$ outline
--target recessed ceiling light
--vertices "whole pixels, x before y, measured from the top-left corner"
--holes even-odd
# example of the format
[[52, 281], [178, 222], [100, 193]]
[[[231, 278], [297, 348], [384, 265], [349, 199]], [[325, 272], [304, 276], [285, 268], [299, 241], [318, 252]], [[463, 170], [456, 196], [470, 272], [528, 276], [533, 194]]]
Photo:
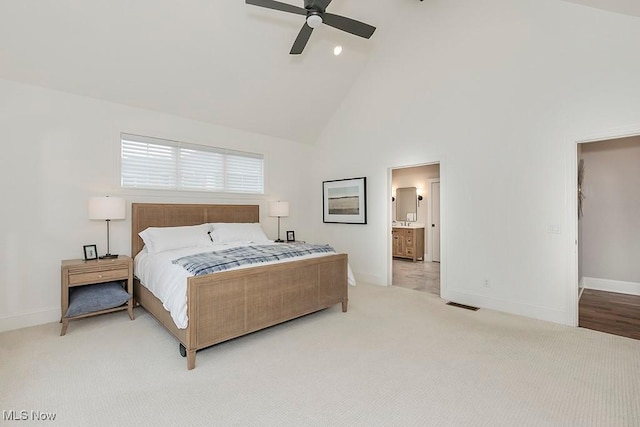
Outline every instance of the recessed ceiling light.
[[336, 57], [342, 53], [342, 46], [338, 45], [334, 48], [333, 52]]

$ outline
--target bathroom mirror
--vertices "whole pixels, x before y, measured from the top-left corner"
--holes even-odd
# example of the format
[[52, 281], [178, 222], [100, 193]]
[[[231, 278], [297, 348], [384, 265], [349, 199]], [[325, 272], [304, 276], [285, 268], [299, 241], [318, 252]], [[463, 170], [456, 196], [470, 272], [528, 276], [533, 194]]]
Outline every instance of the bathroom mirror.
[[398, 188], [396, 191], [396, 221], [411, 221], [413, 222], [417, 220], [417, 192], [416, 187], [408, 187], [404, 188]]

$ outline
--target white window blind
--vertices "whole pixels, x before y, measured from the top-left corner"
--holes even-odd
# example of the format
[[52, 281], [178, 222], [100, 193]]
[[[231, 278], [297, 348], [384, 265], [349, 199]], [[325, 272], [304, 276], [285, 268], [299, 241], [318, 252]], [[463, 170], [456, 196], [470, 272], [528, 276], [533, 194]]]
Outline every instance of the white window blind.
[[264, 156], [260, 154], [242, 152], [220, 148], [196, 145], [162, 139], [122, 133], [121, 138], [121, 187], [138, 188], [245, 193], [260, 194], [264, 193]]

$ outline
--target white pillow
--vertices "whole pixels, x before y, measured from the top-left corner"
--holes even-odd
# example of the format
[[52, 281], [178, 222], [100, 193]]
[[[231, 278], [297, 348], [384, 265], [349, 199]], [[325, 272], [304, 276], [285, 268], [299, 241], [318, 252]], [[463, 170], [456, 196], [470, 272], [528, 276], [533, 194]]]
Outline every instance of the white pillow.
[[171, 227], [150, 227], [139, 233], [145, 244], [149, 253], [156, 253], [173, 249], [189, 247], [212, 246], [213, 243], [208, 233], [211, 229], [211, 224], [200, 224], [202, 225]]
[[213, 239], [215, 243], [228, 243], [232, 242], [241, 243], [262, 243], [271, 242], [265, 234], [259, 223], [212, 223], [213, 229]]

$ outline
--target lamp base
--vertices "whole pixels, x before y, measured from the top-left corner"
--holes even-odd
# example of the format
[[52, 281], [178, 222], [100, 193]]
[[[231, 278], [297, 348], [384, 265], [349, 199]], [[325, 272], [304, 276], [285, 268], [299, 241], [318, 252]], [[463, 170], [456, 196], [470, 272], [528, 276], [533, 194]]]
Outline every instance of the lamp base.
[[118, 255], [116, 254], [106, 254], [102, 256], [99, 256], [99, 259], [113, 259], [118, 258]]
[[277, 239], [275, 240], [274, 241], [274, 242], [278, 243], [282, 243], [285, 242], [281, 239]]

